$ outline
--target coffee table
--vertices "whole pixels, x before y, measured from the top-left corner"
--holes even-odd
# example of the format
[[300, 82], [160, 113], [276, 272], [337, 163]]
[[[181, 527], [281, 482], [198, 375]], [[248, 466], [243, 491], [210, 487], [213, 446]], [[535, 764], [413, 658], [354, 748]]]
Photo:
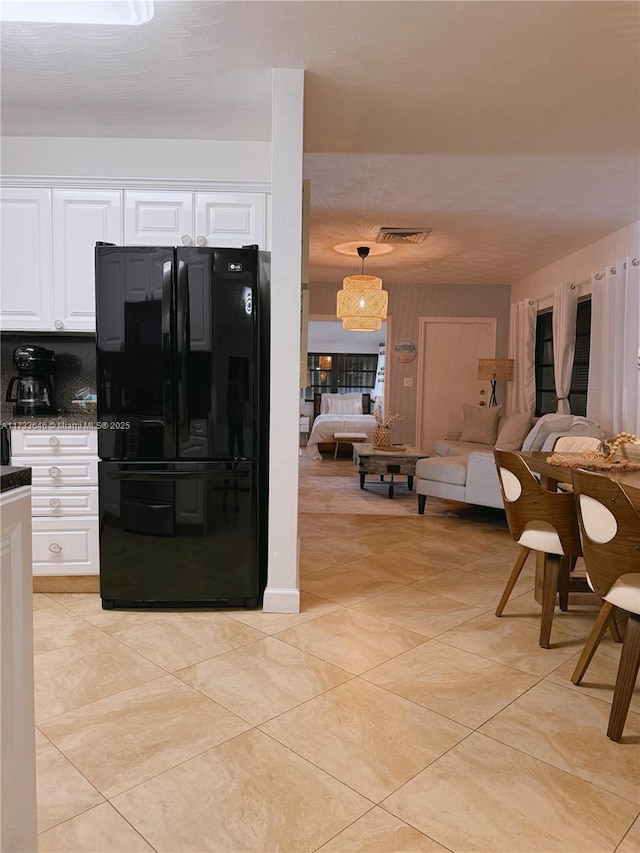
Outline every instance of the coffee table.
[[428, 458], [428, 454], [412, 446], [404, 445], [395, 449], [384, 451], [375, 448], [370, 444], [353, 444], [353, 459], [360, 476], [360, 488], [364, 490], [365, 478], [367, 474], [378, 474], [383, 483], [385, 475], [390, 475], [391, 479], [388, 490], [388, 498], [393, 500], [394, 492], [394, 475], [406, 476], [408, 489], [412, 492], [416, 463], [419, 459]]

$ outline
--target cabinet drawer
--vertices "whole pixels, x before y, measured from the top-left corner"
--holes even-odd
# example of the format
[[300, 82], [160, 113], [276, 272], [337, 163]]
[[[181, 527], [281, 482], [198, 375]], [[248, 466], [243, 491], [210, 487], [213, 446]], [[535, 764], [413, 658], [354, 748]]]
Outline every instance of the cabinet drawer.
[[97, 457], [89, 459], [76, 458], [50, 459], [22, 457], [16, 458], [12, 457], [12, 465], [32, 467], [32, 486], [52, 487], [59, 486], [96, 486], [98, 482], [98, 461]]
[[97, 430], [88, 429], [68, 430], [11, 430], [11, 438], [12, 456], [39, 456], [46, 455], [50, 457], [73, 455], [97, 455]]
[[32, 488], [32, 513], [33, 517], [46, 516], [50, 517], [73, 516], [98, 516], [98, 486], [74, 487], [60, 486], [50, 488], [38, 487]]
[[32, 522], [33, 575], [50, 575], [54, 574], [73, 575], [97, 574], [99, 569], [98, 518], [41, 518], [35, 517]]

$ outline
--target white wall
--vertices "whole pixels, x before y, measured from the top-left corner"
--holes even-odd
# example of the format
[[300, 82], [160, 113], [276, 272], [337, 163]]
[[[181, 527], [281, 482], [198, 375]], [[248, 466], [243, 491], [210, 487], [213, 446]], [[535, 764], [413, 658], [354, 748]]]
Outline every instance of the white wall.
[[264, 612], [298, 612], [300, 605], [298, 574], [298, 495], [299, 391], [302, 234], [302, 176], [304, 71], [295, 69], [274, 69], [272, 73], [272, 186], [271, 356], [270, 445], [268, 579], [263, 606]]
[[344, 329], [341, 321], [327, 315], [327, 318], [310, 318], [308, 324], [308, 341], [307, 352], [317, 352], [364, 354], [378, 354], [379, 344], [385, 342], [386, 328], [386, 323], [383, 321], [381, 330], [377, 332], [355, 332]]
[[271, 142], [239, 142], [178, 139], [123, 139], [40, 137], [4, 137], [0, 141], [1, 169], [2, 175], [40, 176], [70, 176], [77, 177], [190, 179], [241, 181], [269, 181], [271, 177]]
[[[640, 219], [613, 234], [609, 235], [513, 284], [511, 288], [511, 302], [517, 302], [528, 298], [540, 301], [539, 308], [548, 307], [552, 304], [550, 298], [556, 285], [563, 282], [581, 282], [590, 279], [591, 275], [627, 256], [637, 257], [640, 250]], [[590, 292], [590, 285], [584, 287], [582, 292]]]

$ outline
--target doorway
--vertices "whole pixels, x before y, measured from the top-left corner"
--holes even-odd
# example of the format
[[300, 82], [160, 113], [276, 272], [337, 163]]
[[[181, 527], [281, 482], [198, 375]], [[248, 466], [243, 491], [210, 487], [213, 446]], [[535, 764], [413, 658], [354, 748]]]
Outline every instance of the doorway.
[[489, 358], [495, 356], [496, 318], [421, 317], [419, 323], [419, 351], [422, 357], [419, 365], [416, 432], [418, 448], [432, 454], [434, 441], [445, 437], [449, 431], [460, 431], [462, 423], [462, 408], [465, 403], [476, 405], [489, 405], [488, 383], [476, 380], [478, 358]]

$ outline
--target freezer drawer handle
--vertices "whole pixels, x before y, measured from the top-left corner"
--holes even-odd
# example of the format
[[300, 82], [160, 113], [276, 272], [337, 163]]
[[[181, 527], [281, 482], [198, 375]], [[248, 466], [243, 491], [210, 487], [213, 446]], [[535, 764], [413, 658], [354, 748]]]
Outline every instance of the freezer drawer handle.
[[49, 545], [49, 551], [56, 554], [60, 554], [63, 550], [61, 545], [57, 543], [54, 542]]
[[113, 479], [130, 479], [142, 481], [142, 480], [163, 479], [169, 480], [178, 479], [213, 480], [246, 479], [249, 475], [249, 471], [234, 471], [201, 472], [113, 472], [109, 471], [105, 473], [107, 477]]
[[50, 506], [54, 508], [57, 508], [61, 506], [61, 500], [58, 498], [51, 498], [49, 502]]
[[60, 476], [61, 472], [60, 468], [56, 466], [53, 466], [49, 468], [49, 472], [50, 476], [56, 478]]
[[51, 436], [49, 439], [49, 444], [52, 446], [58, 446], [60, 443], [60, 439], [56, 436]]

